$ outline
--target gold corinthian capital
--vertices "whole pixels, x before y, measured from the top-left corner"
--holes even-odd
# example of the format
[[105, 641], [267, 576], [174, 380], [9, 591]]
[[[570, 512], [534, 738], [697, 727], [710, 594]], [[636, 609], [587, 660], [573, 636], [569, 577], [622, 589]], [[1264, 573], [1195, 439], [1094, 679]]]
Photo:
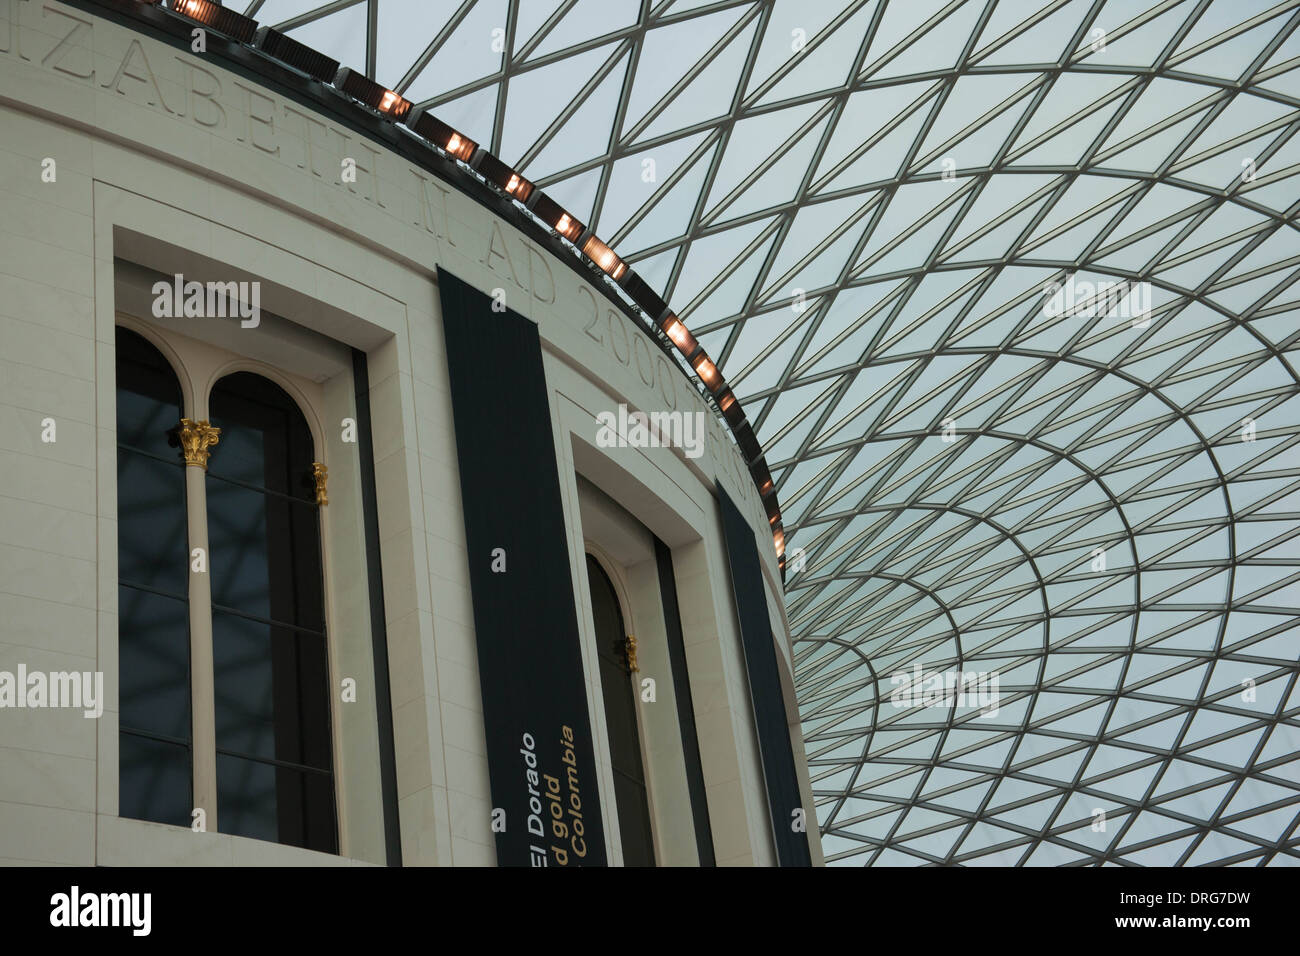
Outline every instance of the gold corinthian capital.
[[220, 428], [212, 426], [208, 421], [195, 421], [182, 417], [178, 431], [178, 435], [186, 465], [199, 467], [206, 470], [211, 447], [219, 443]]
[[328, 504], [327, 487], [327, 466], [319, 462], [314, 462], [312, 467], [315, 484], [315, 492], [317, 505], [324, 506]]

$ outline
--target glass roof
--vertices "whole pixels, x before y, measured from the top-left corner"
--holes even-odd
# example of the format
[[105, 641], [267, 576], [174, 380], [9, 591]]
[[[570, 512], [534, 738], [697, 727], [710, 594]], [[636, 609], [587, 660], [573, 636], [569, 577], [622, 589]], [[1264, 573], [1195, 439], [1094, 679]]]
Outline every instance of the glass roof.
[[[405, 94], [514, 164], [604, 237], [690, 324], [745, 404], [778, 484], [788, 546], [787, 605], [795, 641], [799, 701], [826, 859], [838, 864], [1295, 864], [1300, 861], [1300, 452], [1300, 136], [1300, 3], [1247, 0], [865, 0], [861, 2], [719, 0], [264, 1], [246, 11]], [[930, 675], [986, 674], [997, 694], [908, 695]]]

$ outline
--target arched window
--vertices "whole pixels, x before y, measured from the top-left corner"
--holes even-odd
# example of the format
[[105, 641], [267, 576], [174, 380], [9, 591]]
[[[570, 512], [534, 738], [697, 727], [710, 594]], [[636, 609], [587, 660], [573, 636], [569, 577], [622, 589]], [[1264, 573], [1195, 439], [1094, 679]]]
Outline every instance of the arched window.
[[186, 826], [191, 822], [193, 760], [190, 691], [190, 655], [187, 515], [184, 464], [168, 439], [183, 415], [181, 390], [175, 372], [157, 349], [139, 335], [120, 327], [116, 328], [116, 391], [118, 498], [119, 638], [119, 815], [126, 817]]
[[209, 462], [206, 477], [207, 524], [211, 561], [212, 637], [215, 710], [218, 830], [328, 852], [338, 852], [319, 514], [313, 471], [313, 440], [306, 421], [294, 400], [279, 386], [253, 373], [239, 372], [220, 379], [209, 398], [211, 424], [221, 429], [220, 444]]
[[628, 866], [654, 866], [655, 860], [651, 821], [636, 712], [636, 694], [626, 656], [627, 634], [615, 589], [604, 569], [591, 555], [587, 555], [587, 567], [599, 660], [599, 667], [624, 864]]

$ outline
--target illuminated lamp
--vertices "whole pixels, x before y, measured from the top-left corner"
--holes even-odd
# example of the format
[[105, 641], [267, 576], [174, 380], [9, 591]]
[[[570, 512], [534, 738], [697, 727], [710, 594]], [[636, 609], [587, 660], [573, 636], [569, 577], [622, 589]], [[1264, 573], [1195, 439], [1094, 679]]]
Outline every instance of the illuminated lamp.
[[349, 68], [343, 67], [335, 76], [334, 85], [363, 104], [394, 120], [401, 120], [411, 111], [412, 103], [393, 91]]
[[747, 464], [752, 463], [762, 458], [762, 450], [753, 432], [752, 426], [746, 422], [732, 430], [739, 449]]
[[698, 347], [698, 343], [693, 335], [675, 314], [668, 312], [661, 321], [661, 327], [677, 347], [688, 360]]
[[778, 557], [783, 559], [785, 552], [785, 538], [783, 528], [777, 528], [774, 532], [773, 536], [774, 544]]
[[269, 56], [305, 74], [323, 82], [330, 83], [337, 74], [340, 66], [337, 61], [268, 26], [262, 26], [255, 33], [254, 46]]
[[478, 147], [476, 142], [444, 123], [432, 114], [427, 106], [415, 109], [406, 120], [406, 125], [419, 135], [453, 158], [468, 163]]
[[780, 509], [775, 495], [769, 495], [762, 500], [769, 520], [769, 524], [773, 526], [777, 526], [781, 519]]
[[733, 429], [745, 419], [745, 414], [732, 389], [727, 388], [717, 396], [718, 405], [728, 423]]
[[711, 392], [717, 392], [724, 384], [723, 379], [716, 366], [710, 359], [705, 351], [701, 349], [691, 361], [691, 363], [697, 374]]
[[[760, 459], [751, 465], [750, 471], [757, 487], [761, 498], [767, 499], [774, 491], [774, 484], [764, 459]], [[775, 501], [774, 495], [771, 500]]]
[[237, 12], [223, 8], [220, 3], [213, 0], [169, 0], [170, 8], [174, 11], [211, 28], [216, 31], [243, 43], [248, 43], [252, 41], [258, 26], [256, 21]]
[[479, 148], [468, 164], [488, 181], [501, 189], [513, 198], [524, 203], [534, 190], [534, 184], [485, 149]]
[[656, 323], [661, 321], [668, 309], [667, 305], [634, 270], [628, 269], [623, 275], [619, 283], [633, 301], [637, 305]]
[[585, 225], [569, 214], [562, 207], [543, 192], [536, 191], [527, 207], [542, 221], [574, 244], [585, 230]]
[[620, 258], [603, 242], [594, 235], [590, 235], [582, 245], [582, 251], [599, 267], [608, 275], [617, 281], [627, 270], [626, 263]]

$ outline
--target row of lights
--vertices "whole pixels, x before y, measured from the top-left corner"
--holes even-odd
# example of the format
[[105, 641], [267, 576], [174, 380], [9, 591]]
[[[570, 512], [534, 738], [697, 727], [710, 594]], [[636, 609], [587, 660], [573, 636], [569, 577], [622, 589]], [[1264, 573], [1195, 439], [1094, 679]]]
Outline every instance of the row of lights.
[[[735, 438], [757, 486], [769, 520], [780, 565], [784, 571], [784, 533], [773, 482], [759, 444], [737, 398], [714, 363], [679, 317], [605, 242], [522, 175], [468, 137], [436, 118], [426, 107], [415, 108], [406, 98], [290, 37], [241, 14], [222, 7], [219, 0], [165, 0], [172, 10], [251, 47], [321, 82], [330, 84], [378, 113], [405, 126], [450, 157], [461, 162], [522, 206], [579, 250], [604, 273], [614, 280], [673, 343], [716, 401]], [[160, 0], [141, 0], [154, 5]]]

